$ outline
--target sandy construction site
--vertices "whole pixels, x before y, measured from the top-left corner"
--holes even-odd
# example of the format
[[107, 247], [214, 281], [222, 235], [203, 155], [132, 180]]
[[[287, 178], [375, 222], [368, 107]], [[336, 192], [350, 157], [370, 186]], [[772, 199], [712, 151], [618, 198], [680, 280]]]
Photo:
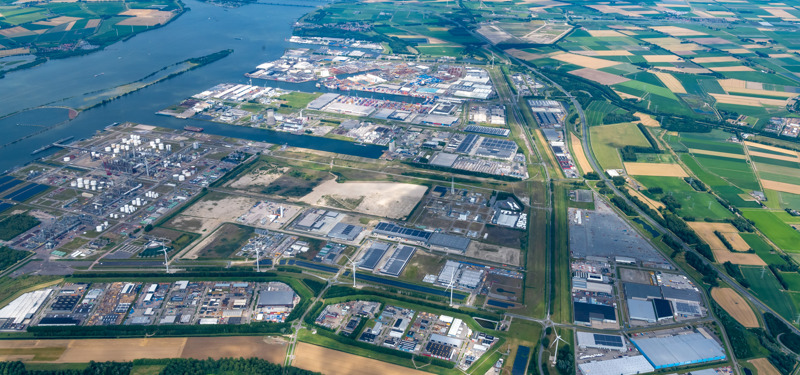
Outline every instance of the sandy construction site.
[[215, 193], [211, 193], [190, 207], [170, 221], [169, 226], [178, 229], [200, 233], [209, 233], [221, 224], [225, 222], [233, 222], [240, 216], [248, 211], [257, 201], [255, 198], [222, 196], [219, 200], [209, 199]]
[[351, 182], [339, 183], [334, 180], [328, 180], [314, 188], [312, 192], [301, 198], [300, 201], [310, 204], [334, 208], [344, 208], [355, 212], [396, 219], [400, 219], [408, 216], [427, 191], [427, 186], [403, 183], [381, 182]]
[[727, 312], [742, 325], [747, 328], [759, 328], [759, 321], [750, 307], [743, 298], [732, 289], [730, 288], [713, 288], [711, 292], [712, 298]]
[[257, 169], [249, 173], [242, 176], [235, 180], [228, 183], [227, 186], [236, 189], [241, 189], [245, 190], [254, 187], [265, 187], [267, 186], [279, 178], [290, 169], [287, 167], [282, 168], [275, 168], [275, 170], [270, 170], [266, 171]]

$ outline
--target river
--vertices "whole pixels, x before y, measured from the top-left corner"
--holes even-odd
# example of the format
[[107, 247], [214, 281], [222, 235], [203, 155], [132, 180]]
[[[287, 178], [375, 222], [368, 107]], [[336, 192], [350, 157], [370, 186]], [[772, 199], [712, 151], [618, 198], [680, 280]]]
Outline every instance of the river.
[[[69, 136], [80, 138], [88, 137], [112, 123], [128, 121], [171, 128], [181, 128], [189, 124], [204, 127], [209, 133], [344, 153], [376, 158], [384, 148], [376, 146], [363, 146], [341, 141], [204, 122], [196, 122], [155, 115], [157, 111], [222, 82], [248, 83], [244, 73], [252, 71], [256, 65], [280, 57], [286, 48], [295, 46], [285, 41], [291, 34], [293, 22], [314, 8], [256, 3], [235, 8], [225, 8], [193, 0], [183, 0], [189, 10], [164, 27], [142, 33], [126, 41], [118, 42], [101, 51], [83, 56], [51, 61], [31, 69], [9, 73], [0, 82], [0, 117], [25, 109], [53, 104], [62, 99], [135, 81], [170, 64], [229, 48], [235, 50], [231, 55], [219, 61], [154, 85], [104, 105], [84, 111], [75, 119], [46, 131], [30, 124], [37, 122], [44, 125], [60, 123], [53, 117], [64, 111], [39, 111], [39, 119], [30, 113], [9, 118], [2, 122], [6, 134], [14, 134], [0, 142], [0, 171], [22, 165], [47, 153], [30, 156], [32, 151], [44, 145]], [[288, 3], [322, 5], [327, 2], [308, 0], [289, 0]], [[266, 82], [270, 86], [293, 87]], [[10, 144], [15, 138], [26, 137], [16, 143]]]

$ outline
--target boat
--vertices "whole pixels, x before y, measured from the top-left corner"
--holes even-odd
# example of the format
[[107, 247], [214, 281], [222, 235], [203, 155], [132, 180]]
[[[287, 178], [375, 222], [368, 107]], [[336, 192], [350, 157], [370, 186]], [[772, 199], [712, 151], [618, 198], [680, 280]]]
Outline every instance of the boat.
[[185, 126], [183, 129], [186, 131], [199, 132], [203, 132], [204, 130], [204, 129], [200, 127], [190, 126]]

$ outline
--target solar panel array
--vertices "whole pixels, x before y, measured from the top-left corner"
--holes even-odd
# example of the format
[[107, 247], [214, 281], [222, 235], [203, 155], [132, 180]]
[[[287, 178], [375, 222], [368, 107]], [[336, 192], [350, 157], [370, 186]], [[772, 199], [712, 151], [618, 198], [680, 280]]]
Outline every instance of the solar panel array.
[[516, 150], [518, 147], [515, 142], [507, 140], [492, 138], [484, 138], [481, 144], [481, 148], [491, 149], [506, 150]]
[[469, 125], [463, 130], [466, 132], [483, 134], [507, 137], [510, 133], [509, 129], [482, 126], [474, 125]]
[[20, 202], [24, 201], [48, 189], [51, 186], [40, 184], [32, 183], [2, 197], [3, 199], [10, 200], [14, 200]]
[[0, 192], [5, 191], [22, 183], [23, 181], [11, 178], [10, 176], [3, 176], [3, 178], [0, 182]]
[[399, 246], [394, 252], [383, 268], [382, 272], [386, 274], [395, 276], [399, 276], [402, 271], [409, 260], [415, 251], [415, 248], [407, 246]]
[[430, 232], [419, 230], [401, 227], [391, 223], [380, 222], [375, 228], [376, 231], [383, 232], [382, 234], [386, 234], [393, 235], [404, 238], [417, 240], [422, 241], [427, 241], [430, 237], [432, 233]]
[[596, 344], [601, 345], [613, 347], [623, 347], [623, 342], [620, 336], [601, 334], [594, 334], [594, 340]]
[[478, 139], [478, 136], [474, 134], [470, 134], [465, 137], [465, 138], [461, 143], [456, 150], [457, 153], [469, 153], [469, 152], [472, 148]]
[[375, 268], [380, 260], [384, 255], [389, 248], [389, 244], [384, 243], [380, 242], [374, 242], [362, 259], [359, 265], [358, 264], [359, 268], [367, 269], [371, 270]]

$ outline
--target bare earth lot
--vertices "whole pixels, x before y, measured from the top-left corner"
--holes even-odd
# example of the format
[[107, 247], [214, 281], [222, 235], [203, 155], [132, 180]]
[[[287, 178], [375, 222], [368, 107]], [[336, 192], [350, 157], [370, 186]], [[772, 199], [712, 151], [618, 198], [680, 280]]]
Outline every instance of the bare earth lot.
[[[313, 191], [300, 199], [303, 202], [310, 204], [338, 208], [348, 208], [356, 212], [396, 219], [400, 219], [408, 216], [427, 191], [427, 186], [402, 183], [378, 182], [352, 182], [338, 183], [334, 180], [328, 180], [313, 189]], [[357, 203], [356, 207], [343, 207], [349, 203]]]

